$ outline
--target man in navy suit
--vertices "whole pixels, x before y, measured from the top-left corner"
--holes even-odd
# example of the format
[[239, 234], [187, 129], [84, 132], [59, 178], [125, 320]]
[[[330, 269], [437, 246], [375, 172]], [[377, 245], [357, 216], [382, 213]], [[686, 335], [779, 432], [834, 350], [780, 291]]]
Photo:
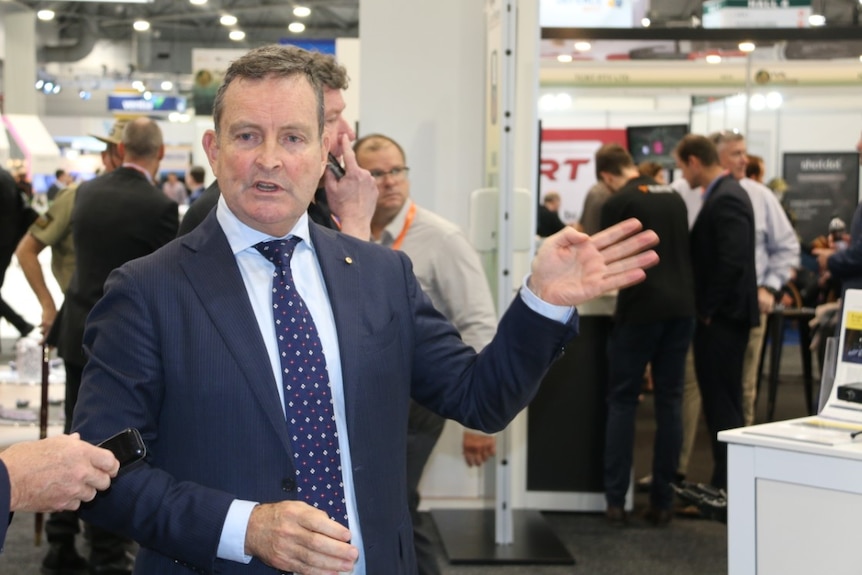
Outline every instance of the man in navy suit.
[[703, 408], [712, 443], [714, 466], [711, 484], [724, 489], [727, 484], [727, 445], [717, 440], [718, 431], [744, 426], [742, 406], [742, 370], [749, 329], [759, 324], [759, 314], [754, 247], [754, 213], [749, 196], [734, 177], [720, 166], [717, 148], [709, 139], [698, 135], [688, 135], [680, 141], [675, 151], [678, 166], [691, 188], [703, 187], [703, 204], [691, 230], [690, 241], [697, 319], [693, 341], [695, 370], [703, 402]]
[[[126, 264], [108, 278], [105, 295], [90, 314], [84, 342], [89, 358], [73, 423], [85, 439], [98, 441], [129, 425], [139, 428], [150, 452], [143, 464], [130, 468], [82, 513], [88, 521], [125, 532], [140, 543], [135, 573], [299, 573], [416, 574], [405, 474], [407, 415], [411, 397], [434, 412], [488, 432], [500, 430], [531, 400], [546, 370], [576, 331], [575, 304], [644, 279], [643, 267], [656, 263], [655, 236], [632, 219], [591, 238], [569, 228], [545, 241], [527, 281], [501, 321], [496, 338], [477, 355], [422, 293], [405, 255], [310, 223], [306, 210], [326, 166], [328, 142], [323, 129], [321, 81], [309, 71], [307, 52], [284, 46], [264, 46], [232, 62], [214, 104], [214, 128], [202, 140], [223, 196], [201, 226], [151, 255]], [[296, 289], [312, 316], [325, 357], [339, 446], [348, 528], [297, 498], [304, 477], [297, 475], [287, 426], [281, 366], [271, 304], [273, 264], [253, 246], [272, 239], [300, 238], [290, 265]]]

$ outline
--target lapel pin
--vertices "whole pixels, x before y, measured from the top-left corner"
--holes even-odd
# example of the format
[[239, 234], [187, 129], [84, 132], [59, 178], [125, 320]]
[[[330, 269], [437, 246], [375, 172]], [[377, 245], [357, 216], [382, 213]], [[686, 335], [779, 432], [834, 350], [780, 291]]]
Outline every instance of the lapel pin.
[[353, 261], [351, 257], [347, 256], [346, 258], [345, 256], [345, 262], [349, 265], [353, 263]]

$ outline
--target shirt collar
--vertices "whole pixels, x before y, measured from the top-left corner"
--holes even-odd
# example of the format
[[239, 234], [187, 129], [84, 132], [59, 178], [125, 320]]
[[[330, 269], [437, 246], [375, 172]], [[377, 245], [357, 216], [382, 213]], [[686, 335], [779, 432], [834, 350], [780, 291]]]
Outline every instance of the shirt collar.
[[[279, 239], [254, 229], [241, 222], [230, 209], [223, 196], [219, 197], [216, 214], [217, 219], [225, 234], [230, 245], [233, 254], [235, 255], [248, 249], [253, 249], [257, 243], [274, 239]], [[311, 240], [307, 213], [303, 213], [289, 233], [283, 237], [297, 236], [302, 239], [304, 244], [313, 250], [313, 245]]]
[[390, 246], [400, 234], [404, 226], [407, 214], [410, 207], [413, 203], [412, 199], [408, 197], [399, 211], [396, 215], [384, 228], [380, 243], [386, 246]]

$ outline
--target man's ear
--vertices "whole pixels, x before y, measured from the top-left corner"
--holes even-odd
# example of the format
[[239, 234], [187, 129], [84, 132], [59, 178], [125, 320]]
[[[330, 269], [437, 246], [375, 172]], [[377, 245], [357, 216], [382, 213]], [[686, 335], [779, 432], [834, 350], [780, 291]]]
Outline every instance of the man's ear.
[[214, 130], [206, 130], [202, 137], [202, 146], [207, 156], [209, 164], [214, 170], [218, 157], [219, 149], [217, 136]]

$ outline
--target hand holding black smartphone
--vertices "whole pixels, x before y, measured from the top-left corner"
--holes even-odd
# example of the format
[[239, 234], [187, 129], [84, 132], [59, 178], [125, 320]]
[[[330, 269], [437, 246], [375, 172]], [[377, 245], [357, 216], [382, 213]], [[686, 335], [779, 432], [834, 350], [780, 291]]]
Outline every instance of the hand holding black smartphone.
[[128, 428], [122, 431], [98, 444], [98, 446], [107, 449], [112, 452], [120, 463], [120, 471], [133, 463], [142, 459], [146, 456], [146, 447], [138, 430], [134, 428]]
[[338, 181], [345, 175], [345, 171], [336, 157], [330, 152], [328, 155], [327, 167], [332, 171], [335, 176]]

